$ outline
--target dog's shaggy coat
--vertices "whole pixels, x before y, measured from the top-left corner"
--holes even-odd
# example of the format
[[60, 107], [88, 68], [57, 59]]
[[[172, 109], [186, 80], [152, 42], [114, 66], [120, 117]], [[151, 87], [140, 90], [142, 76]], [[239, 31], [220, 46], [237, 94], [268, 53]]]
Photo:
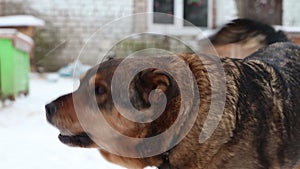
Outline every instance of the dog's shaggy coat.
[[[225, 58], [220, 60], [225, 71], [226, 85], [226, 98], [225, 107], [222, 118], [212, 136], [204, 143], [199, 144], [199, 136], [210, 107], [212, 95], [210, 79], [206, 68], [215, 65], [204, 65], [202, 59], [212, 58], [214, 61], [214, 56], [190, 54], [179, 54], [179, 59], [172, 56], [160, 56], [169, 60], [170, 66], [179, 71], [183, 68], [179, 65], [180, 59], [189, 67], [195, 78], [200, 98], [199, 110], [197, 118], [191, 129], [183, 139], [166, 153], [146, 158], [131, 158], [119, 156], [104, 150], [99, 150], [106, 159], [114, 163], [130, 168], [143, 168], [147, 166], [156, 166], [163, 169], [289, 169], [296, 167], [300, 157], [300, 47], [290, 42], [283, 42], [270, 45], [261, 49], [244, 59], [237, 59]], [[116, 108], [112, 100], [110, 84], [115, 70], [123, 59], [113, 59], [103, 63], [89, 71], [81, 80], [81, 84], [78, 90], [70, 94], [61, 97], [46, 106], [48, 121], [61, 130], [60, 140], [69, 145], [85, 147], [99, 147], [91, 140], [95, 136], [86, 133], [80, 125], [73, 103], [72, 97], [81, 98], [81, 102], [78, 111], [97, 114], [99, 110], [90, 106], [89, 101], [95, 98], [90, 98], [90, 93], [96, 93], [96, 101], [101, 112], [110, 125], [124, 135], [132, 137], [141, 138], [154, 136], [163, 132], [171, 126], [175, 120], [179, 110], [181, 102], [180, 91], [173, 77], [161, 70], [155, 69], [147, 69], [137, 75], [131, 82], [129, 93], [132, 104], [138, 109], [143, 110], [148, 108], [150, 100], [157, 99], [156, 95], [150, 95], [151, 91], [158, 89], [164, 93], [168, 99], [166, 108], [161, 116], [152, 122], [143, 124], [138, 124], [123, 117]], [[166, 136], [158, 144], [163, 148], [172, 144], [172, 138]], [[135, 144], [138, 152], [138, 143], [130, 143], [119, 140], [118, 145], [110, 145], [111, 147], [126, 146], [126, 144]], [[95, 82], [95, 88], [89, 88], [91, 82]], [[175, 135], [181, 135], [180, 131], [173, 131]], [[184, 84], [188, 87], [193, 84]]]

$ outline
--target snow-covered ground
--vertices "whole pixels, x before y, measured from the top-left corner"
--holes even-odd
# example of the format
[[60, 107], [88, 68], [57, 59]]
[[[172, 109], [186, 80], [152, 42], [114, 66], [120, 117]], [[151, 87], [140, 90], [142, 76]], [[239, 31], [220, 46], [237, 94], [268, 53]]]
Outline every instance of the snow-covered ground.
[[73, 80], [61, 78], [51, 75], [46, 75], [42, 77], [32, 73], [31, 78], [30, 96], [17, 98], [17, 100], [13, 102], [8, 102], [4, 105], [0, 105], [0, 169], [65, 169], [69, 168], [76, 169], [121, 169], [121, 167], [106, 162], [101, 156], [96, 149], [87, 149], [68, 147], [59, 142], [57, 137], [59, 133], [56, 129], [47, 123], [45, 118], [44, 105], [48, 102], [63, 94], [67, 93], [73, 90]]

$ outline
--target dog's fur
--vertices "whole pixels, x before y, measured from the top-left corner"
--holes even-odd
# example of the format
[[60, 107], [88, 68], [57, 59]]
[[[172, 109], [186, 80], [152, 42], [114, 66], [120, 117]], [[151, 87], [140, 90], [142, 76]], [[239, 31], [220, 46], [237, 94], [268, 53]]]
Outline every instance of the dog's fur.
[[213, 35], [209, 37], [210, 42], [212, 43], [217, 52], [219, 56], [224, 57], [240, 58], [244, 58], [254, 52], [260, 48], [267, 46], [276, 42], [284, 42], [288, 41], [288, 37], [281, 31], [276, 31], [272, 26], [252, 20], [248, 19], [235, 19], [222, 27]]
[[[167, 165], [164, 153], [152, 157], [142, 158], [129, 158], [116, 155], [101, 149], [90, 138], [95, 137], [91, 134], [86, 134], [79, 122], [73, 103], [73, 97], [81, 99], [76, 111], [83, 112], [96, 116], [100, 109], [102, 114], [110, 126], [124, 135], [137, 138], [151, 137], [161, 133], [168, 129], [174, 122], [178, 114], [181, 102], [180, 91], [176, 82], [168, 73], [158, 69], [147, 69], [136, 75], [130, 84], [130, 99], [135, 108], [142, 110], [149, 108], [149, 100], [160, 98], [149, 93], [153, 90], [158, 89], [166, 95], [168, 99], [166, 109], [159, 118], [149, 123], [136, 123], [127, 119], [120, 114], [113, 103], [111, 93], [111, 81], [115, 70], [123, 59], [113, 59], [105, 62], [87, 72], [81, 79], [81, 84], [77, 91], [59, 98], [46, 106], [48, 121], [54, 125], [61, 131], [60, 138], [62, 142], [73, 146], [88, 147], [96, 147], [108, 161], [130, 168], [143, 168], [147, 166], [156, 166], [162, 169], [166, 168], [177, 169], [275, 169], [279, 168], [290, 169], [296, 166], [300, 159], [300, 62], [300, 47], [288, 42], [281, 42], [264, 47], [243, 60], [226, 58], [220, 59], [225, 70], [226, 82], [226, 100], [225, 107], [221, 121], [211, 137], [204, 143], [199, 144], [199, 136], [211, 104], [211, 87], [207, 69], [215, 65], [204, 65], [201, 59], [210, 59], [215, 60], [213, 56], [190, 54], [178, 54], [179, 58], [172, 56], [161, 56], [169, 63], [169, 67], [175, 69], [180, 73], [183, 66], [187, 65], [195, 77], [200, 97], [199, 112], [195, 123], [192, 128], [180, 143], [171, 149], [168, 153]], [[112, 149], [130, 144], [136, 145], [138, 151], [138, 143], [121, 141], [116, 138], [118, 145], [112, 145], [108, 144]], [[173, 138], [167, 137], [162, 139], [159, 144], [162, 148], [171, 144]], [[98, 107], [91, 106], [90, 102], [94, 101], [90, 93], [96, 93], [96, 100]], [[192, 87], [191, 84], [185, 84], [187, 89]], [[142, 58], [131, 58], [133, 62]], [[184, 81], [186, 77], [179, 77]], [[181, 131], [172, 131], [177, 134]], [[126, 67], [121, 71], [126, 72]], [[182, 59], [185, 64], [181, 63]]]

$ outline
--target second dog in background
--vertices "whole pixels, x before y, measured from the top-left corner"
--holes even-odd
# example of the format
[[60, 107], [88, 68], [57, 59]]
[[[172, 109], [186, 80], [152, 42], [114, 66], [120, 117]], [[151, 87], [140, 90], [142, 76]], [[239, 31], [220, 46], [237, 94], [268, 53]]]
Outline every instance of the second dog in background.
[[276, 31], [272, 26], [256, 21], [248, 19], [236, 19], [225, 25], [216, 33], [208, 38], [213, 45], [220, 57], [244, 58], [257, 50], [261, 48], [277, 42], [285, 42], [290, 41], [283, 31]]

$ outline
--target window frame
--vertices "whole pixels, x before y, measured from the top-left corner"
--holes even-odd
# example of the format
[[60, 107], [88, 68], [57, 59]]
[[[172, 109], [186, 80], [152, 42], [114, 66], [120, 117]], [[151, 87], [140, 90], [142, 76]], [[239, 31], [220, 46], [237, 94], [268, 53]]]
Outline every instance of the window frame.
[[[149, 15], [148, 16], [147, 20], [148, 24], [148, 31], [153, 32], [157, 32], [173, 34], [178, 35], [193, 35], [199, 33], [199, 30], [200, 29], [205, 30], [213, 28], [213, 0], [208, 0], [208, 26], [206, 27], [197, 27], [198, 29], [196, 29], [193, 27], [188, 26], [184, 26], [184, 24], [181, 19], [178, 18], [184, 18], [184, 0], [174, 0], [174, 17], [179, 19], [174, 19], [174, 24], [164, 24], [154, 23], [153, 20], [153, 15]], [[154, 12], [154, 6], [153, 8], [154, 0], [148, 0], [148, 12], [151, 14]]]

